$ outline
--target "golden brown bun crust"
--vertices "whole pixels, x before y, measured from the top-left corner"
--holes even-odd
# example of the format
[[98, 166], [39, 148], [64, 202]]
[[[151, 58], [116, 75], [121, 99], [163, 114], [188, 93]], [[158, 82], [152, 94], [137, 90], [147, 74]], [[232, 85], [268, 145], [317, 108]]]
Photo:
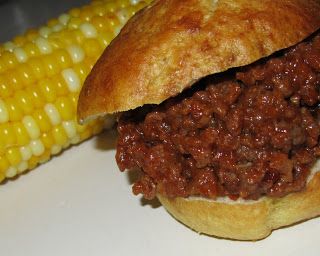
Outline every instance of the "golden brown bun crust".
[[320, 215], [320, 173], [317, 172], [304, 191], [290, 194], [282, 198], [265, 198], [259, 201], [251, 203], [227, 203], [196, 199], [185, 199], [181, 198], [171, 199], [158, 195], [159, 200], [162, 204], [175, 218], [198, 232], [215, 236], [239, 240], [256, 240], [264, 238], [270, 234], [275, 229], [293, 224]]
[[185, 88], [190, 86], [197, 80], [207, 75], [224, 71], [230, 68], [249, 64], [276, 51], [293, 45], [302, 40], [320, 27], [320, 0], [283, 0], [279, 1], [269, 0], [256, 1], [242, 0], [184, 0], [156, 0], [149, 7], [144, 9], [131, 19], [118, 36], [105, 51], [95, 66], [86, 81], [80, 95], [78, 109], [78, 116], [80, 120], [103, 114], [129, 110], [145, 104], [158, 103], [181, 92]]

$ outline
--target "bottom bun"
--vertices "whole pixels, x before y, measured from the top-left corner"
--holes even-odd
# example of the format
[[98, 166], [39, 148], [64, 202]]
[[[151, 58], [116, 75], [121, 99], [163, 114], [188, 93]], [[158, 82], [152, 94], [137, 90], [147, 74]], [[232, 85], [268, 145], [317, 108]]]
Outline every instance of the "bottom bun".
[[[235, 201], [221, 199], [216, 201], [197, 198], [176, 198], [172, 199], [159, 195], [158, 197], [163, 206], [178, 220], [198, 232], [214, 236], [238, 240], [258, 240], [267, 237], [273, 230], [312, 218], [320, 215], [320, 173], [313, 171], [313, 177], [308, 183], [306, 189], [297, 193], [293, 193], [281, 198], [271, 198], [265, 197], [257, 201], [247, 201], [243, 200]], [[319, 170], [319, 166], [315, 167]]]

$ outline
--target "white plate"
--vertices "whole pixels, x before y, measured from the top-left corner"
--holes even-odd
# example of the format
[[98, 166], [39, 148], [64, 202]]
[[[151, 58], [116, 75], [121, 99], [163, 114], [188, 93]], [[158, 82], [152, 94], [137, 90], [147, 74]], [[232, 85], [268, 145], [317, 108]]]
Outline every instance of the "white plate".
[[98, 137], [84, 143], [67, 151], [31, 172], [5, 184], [0, 187], [0, 255], [7, 256], [29, 255], [36, 256], [53, 256], [74, 255], [78, 256], [101, 255], [139, 255], [143, 256], [170, 255], [198, 255], [202, 256], [237, 255], [309, 255], [320, 255], [319, 249], [320, 219], [315, 219], [287, 228], [276, 231], [266, 239], [256, 242], [239, 242], [219, 239], [197, 234], [176, 221], [160, 206], [156, 203], [150, 204], [131, 194], [130, 180], [127, 174], [119, 172], [114, 159], [114, 134], [106, 133]]

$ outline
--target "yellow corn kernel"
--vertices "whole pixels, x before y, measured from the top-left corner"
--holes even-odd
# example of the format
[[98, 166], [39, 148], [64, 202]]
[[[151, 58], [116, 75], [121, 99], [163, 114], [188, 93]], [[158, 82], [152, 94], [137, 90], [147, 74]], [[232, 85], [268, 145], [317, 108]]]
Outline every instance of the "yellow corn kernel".
[[46, 73], [44, 65], [40, 58], [33, 58], [28, 61], [28, 64], [30, 67], [36, 80], [38, 80], [38, 81], [46, 76]]
[[0, 73], [0, 94], [2, 99], [9, 97], [14, 94], [13, 88], [10, 86], [9, 85], [8, 81], [6, 76], [5, 76]]
[[18, 90], [23, 89], [25, 85], [23, 81], [23, 77], [21, 73], [17, 72], [7, 72], [3, 74], [6, 76], [9, 85], [13, 90], [14, 92]]
[[52, 150], [45, 150], [41, 155], [39, 158], [39, 163], [41, 164], [47, 162], [49, 159], [50, 161], [51, 151]]
[[22, 122], [28, 134], [31, 139], [37, 139], [41, 135], [39, 126], [38, 125], [34, 118], [31, 116], [24, 116], [22, 120]]
[[100, 35], [100, 37], [98, 38], [99, 44], [100, 42], [101, 47], [105, 48], [106, 46], [110, 44], [110, 43], [114, 37], [114, 35], [112, 31], [106, 30], [107, 31], [103, 31], [99, 33]]
[[3, 62], [3, 69], [6, 70], [14, 67], [18, 62], [18, 61], [13, 53], [7, 51], [2, 54], [1, 53], [1, 58]]
[[11, 178], [17, 175], [18, 171], [16, 167], [12, 166], [10, 167], [6, 170], [5, 175], [7, 178]]
[[72, 17], [69, 22], [68, 24], [68, 28], [73, 29], [77, 29], [83, 21], [78, 17]]
[[78, 76], [81, 82], [84, 82], [85, 78], [86, 78], [90, 71], [90, 67], [88, 66], [92, 63], [85, 63], [88, 61], [84, 62], [78, 63], [74, 65], [73, 69]]
[[34, 83], [36, 78], [31, 67], [27, 64], [20, 64], [19, 66], [18, 64], [16, 71], [19, 76], [18, 81], [22, 83], [24, 85], [26, 85]]
[[29, 142], [30, 138], [28, 133], [23, 123], [19, 122], [16, 122], [12, 124], [13, 130], [15, 134], [16, 140], [17, 145], [25, 145]]
[[22, 161], [18, 164], [17, 169], [17, 171], [19, 174], [22, 173], [28, 169], [28, 163], [26, 161]]
[[52, 146], [51, 149], [51, 154], [55, 155], [61, 152], [62, 148], [62, 146], [58, 145], [57, 146], [56, 144]]
[[58, 111], [59, 112], [62, 119], [63, 120], [68, 121], [66, 120], [70, 120], [74, 118], [76, 113], [71, 100], [70, 97], [59, 97], [55, 103], [55, 106]]
[[23, 47], [26, 54], [30, 57], [36, 56], [40, 54], [40, 52], [37, 46], [32, 42], [27, 42]]
[[92, 132], [92, 128], [88, 126], [86, 130], [84, 130], [81, 134], [80, 132], [80, 137], [81, 141], [88, 139], [90, 136], [91, 138]]
[[37, 140], [32, 140], [29, 145], [29, 146], [31, 150], [33, 155], [36, 156], [40, 156], [45, 152], [45, 148], [44, 145], [40, 139], [35, 139]]
[[4, 102], [6, 102], [7, 110], [9, 114], [9, 120], [13, 122], [16, 121], [20, 121], [23, 117], [23, 112], [19, 105], [17, 103], [14, 98], [9, 98]]
[[34, 109], [34, 105], [32, 101], [32, 95], [28, 92], [24, 90], [21, 90], [17, 91], [14, 97], [15, 100], [25, 114], [29, 114], [32, 113], [33, 109]]
[[92, 8], [90, 7], [92, 6], [86, 6], [84, 7], [83, 7], [81, 12], [79, 16], [80, 19], [86, 21], [90, 21], [94, 14], [95, 15], [95, 13], [94, 13]]
[[82, 62], [85, 56], [85, 54], [83, 50], [80, 46], [73, 44], [72, 44], [67, 48], [69, 55], [70, 55], [73, 62], [73, 63], [77, 63]]
[[63, 69], [61, 73], [70, 92], [79, 92], [81, 87], [81, 82], [78, 75], [77, 74], [72, 68], [67, 68], [69, 69]]
[[64, 69], [70, 67], [72, 63], [70, 56], [66, 50], [62, 49], [58, 49], [53, 53], [56, 60], [60, 67], [60, 68]]
[[21, 161], [22, 159], [19, 148], [15, 147], [11, 147], [13, 148], [9, 148], [6, 153], [6, 157], [11, 165], [14, 166], [18, 165]]
[[70, 141], [72, 142], [70, 143], [74, 145], [80, 143], [81, 141], [80, 135], [78, 133], [76, 136], [72, 137]]
[[76, 135], [77, 137], [77, 132], [76, 128], [75, 121], [65, 121], [61, 123], [63, 124], [62, 125], [69, 139], [71, 139], [75, 137]]
[[52, 133], [54, 140], [56, 144], [62, 146], [68, 141], [68, 137], [63, 127], [64, 126], [59, 125], [59, 126], [54, 127], [52, 131]]
[[18, 61], [18, 62], [23, 63], [24, 63], [28, 60], [28, 56], [24, 50], [25, 49], [23, 49], [20, 47], [16, 47], [13, 51], [13, 52], [15, 56]]
[[75, 40], [75, 43], [82, 45], [83, 45], [83, 41], [85, 37], [81, 30], [77, 29], [70, 32], [71, 33], [72, 33]]
[[52, 126], [51, 122], [48, 116], [44, 110], [42, 109], [37, 109], [32, 115], [32, 116], [39, 127], [41, 133], [43, 133], [47, 132], [51, 130]]
[[61, 38], [64, 38], [65, 31], [58, 31], [60, 32], [56, 32], [52, 33], [52, 36], [48, 38], [48, 42], [52, 47], [53, 52], [55, 50], [60, 49], [64, 47], [66, 42], [61, 41]]
[[67, 25], [70, 19], [70, 15], [68, 14], [61, 14], [58, 18], [59, 23], [65, 26]]
[[60, 114], [54, 105], [50, 103], [47, 103], [44, 108], [45, 111], [50, 120], [50, 121], [53, 126], [57, 125], [61, 122], [61, 118]]
[[85, 38], [93, 38], [97, 37], [98, 34], [96, 29], [91, 23], [87, 22], [83, 23], [79, 26], [80, 31], [81, 31]]
[[51, 55], [47, 55], [46, 58], [43, 59], [43, 62], [45, 70], [47, 76], [50, 77], [57, 74], [60, 70], [60, 67], [58, 62], [57, 61], [57, 60], [53, 54], [49, 54]]
[[28, 161], [32, 156], [32, 151], [29, 145], [24, 146], [20, 147], [20, 153], [23, 161]]
[[41, 91], [41, 90], [38, 86], [34, 86], [30, 88], [29, 91], [30, 96], [35, 108], [39, 108], [44, 106], [43, 105], [45, 104], [45, 99], [42, 94]]
[[41, 52], [39, 53], [46, 54], [50, 54], [52, 51], [52, 47], [48, 40], [44, 38], [40, 37], [39, 36], [36, 40], [35, 38], [35, 43], [38, 48], [38, 50]]
[[41, 95], [45, 98], [45, 102], [52, 102], [56, 100], [57, 94], [56, 90], [55, 85], [51, 79], [42, 79], [38, 85], [38, 86], [41, 92]]
[[52, 33], [52, 29], [47, 26], [44, 26], [39, 29], [39, 33], [42, 37], [47, 38], [48, 38], [51, 33]]
[[57, 96], [60, 96], [69, 95], [69, 90], [66, 84], [64, 79], [61, 74], [59, 74], [53, 77], [52, 78], [53, 83], [57, 86], [56, 87]]
[[90, 57], [97, 59], [101, 54], [103, 50], [103, 49], [99, 43], [100, 42], [96, 39], [90, 38], [84, 41], [84, 50], [87, 56]]
[[29, 170], [30, 169], [34, 169], [39, 163], [39, 159], [40, 161], [39, 157], [35, 156], [32, 156], [28, 161]]
[[14, 132], [10, 124], [8, 123], [3, 123], [5, 124], [0, 124], [0, 144], [5, 145], [6, 148], [8, 148], [16, 144], [16, 137]]
[[41, 138], [41, 140], [46, 149], [51, 149], [51, 148], [54, 144], [55, 142], [51, 132], [47, 132], [49, 133], [42, 133]]

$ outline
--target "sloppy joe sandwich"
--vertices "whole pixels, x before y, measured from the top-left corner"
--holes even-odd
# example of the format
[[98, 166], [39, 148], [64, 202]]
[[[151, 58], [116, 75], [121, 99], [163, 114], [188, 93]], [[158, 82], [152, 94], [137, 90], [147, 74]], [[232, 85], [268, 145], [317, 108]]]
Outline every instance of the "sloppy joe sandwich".
[[132, 18], [101, 56], [88, 77], [80, 94], [78, 106], [78, 117], [81, 122], [103, 115], [116, 113], [118, 117], [118, 136], [116, 160], [121, 171], [139, 169], [140, 175], [133, 186], [133, 194], [141, 194], [148, 199], [158, 198], [165, 208], [177, 219], [198, 232], [221, 237], [243, 240], [257, 240], [268, 236], [272, 230], [318, 216], [320, 212], [320, 173], [318, 173], [317, 160], [320, 154], [319, 140], [320, 130], [320, 0], [256, 0], [211, 0], [206, 1], [184, 0], [156, 0]]

